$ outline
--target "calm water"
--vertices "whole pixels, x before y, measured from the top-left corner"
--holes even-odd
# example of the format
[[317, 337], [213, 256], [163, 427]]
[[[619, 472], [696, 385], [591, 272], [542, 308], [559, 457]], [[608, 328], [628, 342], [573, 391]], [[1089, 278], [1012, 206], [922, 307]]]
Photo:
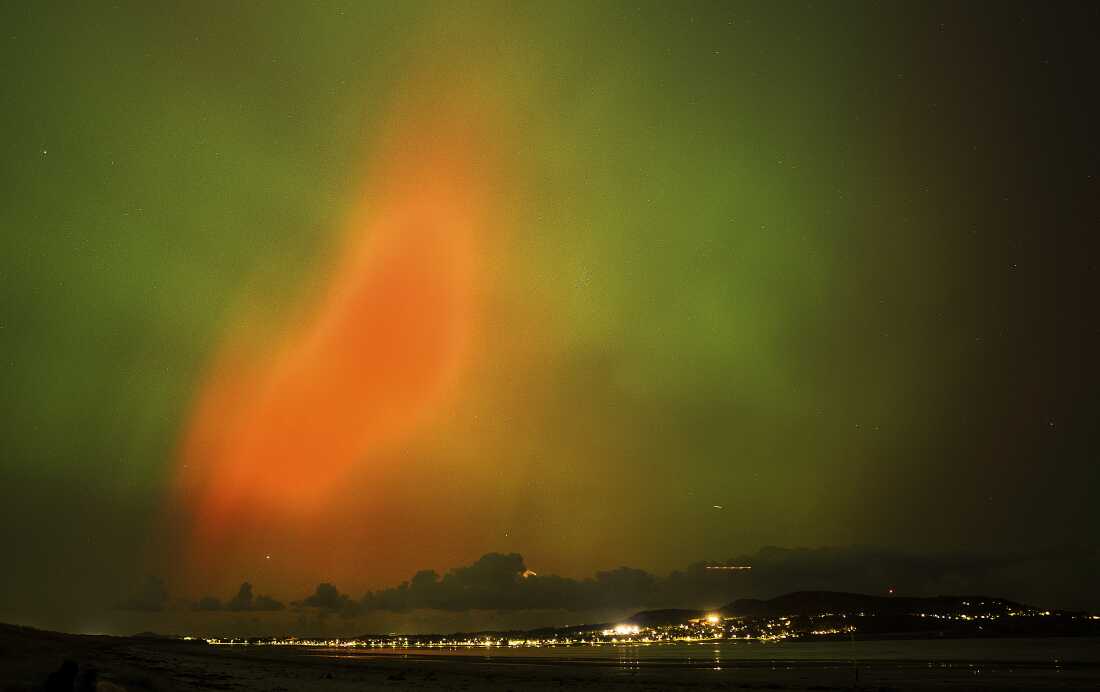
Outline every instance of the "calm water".
[[1077, 638], [1005, 639], [966, 639], [760, 643], [756, 642], [723, 642], [530, 648], [368, 649], [312, 649], [304, 651], [307, 655], [346, 659], [376, 656], [394, 656], [418, 659], [433, 657], [463, 657], [482, 662], [518, 663], [523, 662], [579, 662], [652, 665], [725, 666], [742, 662], [748, 664], [765, 664], [769, 662], [823, 664], [830, 662], [875, 661], [901, 661], [934, 664], [938, 662], [1010, 662], [1052, 665], [1100, 665], [1100, 638], [1082, 637]]

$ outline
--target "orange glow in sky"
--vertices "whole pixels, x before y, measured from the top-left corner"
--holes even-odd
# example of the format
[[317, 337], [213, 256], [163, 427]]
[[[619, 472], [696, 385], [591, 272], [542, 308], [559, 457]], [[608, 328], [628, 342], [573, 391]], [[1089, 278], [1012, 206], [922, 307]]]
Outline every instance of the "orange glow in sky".
[[[283, 533], [298, 536], [296, 550], [309, 552], [310, 539], [299, 526], [321, 520], [350, 471], [379, 463], [379, 452], [400, 444], [449, 402], [471, 353], [483, 280], [480, 264], [488, 238], [485, 230], [490, 216], [484, 152], [472, 110], [449, 106], [412, 108], [406, 104], [393, 119], [368, 167], [367, 180], [346, 225], [342, 245], [313, 302], [272, 336], [257, 341], [233, 332], [227, 338], [199, 392], [182, 447], [176, 495], [190, 517], [189, 562], [209, 565], [261, 534]], [[363, 497], [363, 506], [378, 505], [377, 498]]]

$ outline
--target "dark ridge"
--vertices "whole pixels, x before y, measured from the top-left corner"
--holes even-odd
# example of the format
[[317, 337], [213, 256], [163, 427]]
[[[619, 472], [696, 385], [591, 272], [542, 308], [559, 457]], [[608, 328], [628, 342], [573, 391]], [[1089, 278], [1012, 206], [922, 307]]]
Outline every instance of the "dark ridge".
[[814, 615], [826, 613], [871, 613], [891, 615], [899, 615], [911, 613], [967, 613], [971, 614], [1022, 610], [1027, 607], [1006, 599], [983, 596], [943, 596], [929, 597], [875, 596], [863, 594], [823, 591], [800, 591], [779, 596], [768, 600], [750, 599], [739, 599], [721, 608], [723, 615], [733, 616], [770, 617], [793, 615]]

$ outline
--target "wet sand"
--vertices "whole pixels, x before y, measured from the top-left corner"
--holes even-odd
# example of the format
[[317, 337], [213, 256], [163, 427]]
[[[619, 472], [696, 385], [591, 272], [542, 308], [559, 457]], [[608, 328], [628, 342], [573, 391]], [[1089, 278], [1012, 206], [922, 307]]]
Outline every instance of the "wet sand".
[[771, 690], [1100, 690], [1100, 667], [1094, 663], [1073, 664], [963, 661], [937, 662], [911, 660], [839, 661], [723, 661], [718, 667], [702, 661], [641, 660], [608, 652], [608, 657], [562, 660], [543, 657], [510, 656], [486, 661], [481, 653], [454, 655], [368, 653], [348, 656], [335, 652], [278, 647], [213, 647], [201, 643], [170, 640], [65, 635], [4, 626], [0, 628], [0, 690], [37, 690], [66, 659], [76, 662], [82, 682], [87, 682], [93, 668], [99, 692], [146, 690], [262, 690], [266, 691], [319, 690], [330, 692], [413, 689], [418, 690], [558, 690], [564, 688], [624, 690], [754, 689]]

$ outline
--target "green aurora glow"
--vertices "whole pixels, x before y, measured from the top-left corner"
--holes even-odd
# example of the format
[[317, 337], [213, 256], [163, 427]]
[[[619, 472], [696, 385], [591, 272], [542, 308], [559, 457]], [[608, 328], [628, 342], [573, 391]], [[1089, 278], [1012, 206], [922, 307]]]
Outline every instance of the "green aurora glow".
[[[493, 69], [467, 78], [492, 92], [504, 117], [500, 154], [513, 173], [503, 194], [508, 221], [483, 337], [486, 348], [451, 422], [412, 445], [396, 492], [458, 522], [454, 539], [409, 530], [399, 551], [332, 542], [361, 580], [346, 589], [385, 587], [423, 567], [445, 568], [492, 550], [522, 552], [530, 565], [573, 576], [625, 563], [658, 571], [767, 546], [879, 544], [911, 550], [1012, 551], [1081, 542], [1070, 526], [1095, 525], [1096, 311], [1087, 294], [1096, 269], [1079, 245], [1096, 226], [1096, 146], [1087, 104], [1071, 104], [1078, 45], [1054, 41], [1066, 21], [1007, 6], [993, 14], [952, 4], [638, 3], [423, 4], [399, 3], [8, 4], [0, 12], [5, 97], [0, 248], [0, 440], [0, 553], [8, 564], [0, 619], [44, 622], [48, 611], [101, 605], [148, 567], [147, 546], [165, 499], [183, 429], [205, 370], [241, 304], [254, 305], [274, 325], [312, 289], [374, 145], [371, 135], [422, 52], [439, 48]], [[300, 581], [274, 572], [260, 588], [288, 599], [299, 595]], [[75, 573], [82, 585], [55, 599]]]

